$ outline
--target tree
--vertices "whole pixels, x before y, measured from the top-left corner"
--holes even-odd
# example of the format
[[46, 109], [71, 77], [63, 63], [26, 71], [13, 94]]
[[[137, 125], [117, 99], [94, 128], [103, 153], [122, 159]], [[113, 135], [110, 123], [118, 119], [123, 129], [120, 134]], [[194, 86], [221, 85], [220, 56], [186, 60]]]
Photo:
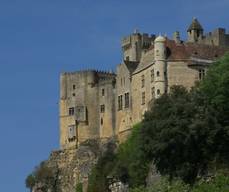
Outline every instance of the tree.
[[46, 191], [49, 189], [53, 189], [53, 191], [56, 191], [55, 186], [56, 188], [55, 181], [56, 183], [56, 178], [57, 176], [55, 171], [54, 168], [48, 167], [45, 162], [41, 162], [41, 164], [37, 167], [35, 169], [32, 174], [29, 175], [26, 179], [25, 184], [26, 182], [26, 187], [30, 189], [32, 192], [33, 187], [37, 184], [41, 184], [43, 190]]
[[26, 182], [26, 187], [30, 189], [31, 192], [32, 190], [32, 189], [35, 185], [35, 176], [33, 174], [29, 174], [31, 175], [28, 175], [25, 182]]
[[[162, 175], [169, 175], [171, 179], [175, 177], [180, 177], [187, 183], [193, 183], [198, 175], [204, 174], [210, 162], [214, 160], [214, 154], [216, 136], [220, 130], [220, 126], [217, 121], [216, 116], [216, 111], [204, 104], [205, 99], [203, 94], [195, 90], [190, 93], [182, 86], [176, 86], [171, 88], [171, 93], [162, 96], [156, 100], [151, 110], [145, 114], [145, 118], [142, 125], [141, 133], [142, 137], [141, 141], [145, 151], [150, 160], [151, 158]], [[198, 105], [198, 103], [202, 103], [202, 105]]]
[[200, 91], [205, 94], [206, 100], [207, 98], [208, 105], [212, 106], [218, 113], [217, 114], [217, 119], [221, 125], [221, 129], [217, 136], [217, 146], [216, 144], [217, 149], [215, 149], [218, 153], [218, 161], [220, 161], [228, 164], [229, 154], [229, 147], [228, 149], [229, 143], [229, 53], [228, 53], [214, 64], [209, 70], [205, 79], [204, 80], [200, 85]]
[[227, 126], [229, 125], [229, 77], [229, 53], [223, 57], [211, 66], [207, 73], [207, 75], [203, 81], [200, 85], [200, 89], [206, 96], [209, 105], [212, 105], [215, 109], [219, 111], [219, 115], [218, 118], [220, 121], [222, 125]]

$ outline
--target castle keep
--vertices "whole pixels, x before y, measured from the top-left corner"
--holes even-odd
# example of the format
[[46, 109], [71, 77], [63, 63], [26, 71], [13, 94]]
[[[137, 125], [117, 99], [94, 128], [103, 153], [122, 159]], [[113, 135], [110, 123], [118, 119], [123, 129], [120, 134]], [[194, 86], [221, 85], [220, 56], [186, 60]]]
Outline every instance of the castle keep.
[[190, 88], [198, 81], [204, 78], [206, 71], [211, 64], [229, 50], [229, 34], [226, 33], [225, 29], [219, 28], [210, 33], [204, 34], [204, 29], [195, 17], [187, 30], [187, 41], [181, 41], [179, 32], [175, 32], [172, 39], [161, 36], [142, 34], [135, 32], [129, 36], [122, 39], [123, 62], [117, 66], [116, 74], [92, 70], [67, 73], [62, 73], [60, 79], [60, 144], [62, 149], [74, 147], [88, 139], [98, 139], [105, 140], [116, 135], [121, 140], [125, 139], [129, 133], [133, 125], [141, 121], [146, 110], [148, 110], [152, 101], [161, 95], [169, 91], [171, 86], [176, 85], [181, 85]]

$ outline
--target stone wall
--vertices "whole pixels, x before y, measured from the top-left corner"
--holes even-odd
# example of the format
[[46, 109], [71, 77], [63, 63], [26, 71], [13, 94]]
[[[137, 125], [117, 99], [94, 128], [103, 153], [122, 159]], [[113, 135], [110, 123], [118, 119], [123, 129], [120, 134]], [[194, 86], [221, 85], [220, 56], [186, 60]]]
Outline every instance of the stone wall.
[[[115, 120], [115, 115], [114, 110], [115, 106], [115, 74], [95, 71], [89, 70], [91, 71], [83, 71], [71, 73], [65, 73], [61, 74], [60, 89], [60, 143], [61, 149], [72, 147], [76, 147], [80, 143], [84, 142], [85, 140], [111, 137], [114, 135]], [[101, 111], [101, 105], [104, 105], [104, 112]], [[104, 96], [101, 96], [103, 90], [104, 92]]]

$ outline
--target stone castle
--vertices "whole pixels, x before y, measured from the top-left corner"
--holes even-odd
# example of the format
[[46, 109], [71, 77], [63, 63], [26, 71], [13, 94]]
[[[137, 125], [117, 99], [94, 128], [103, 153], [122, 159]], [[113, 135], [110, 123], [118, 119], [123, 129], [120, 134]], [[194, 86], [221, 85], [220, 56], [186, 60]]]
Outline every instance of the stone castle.
[[123, 56], [122, 63], [117, 66], [117, 73], [102, 72], [93, 70], [62, 73], [60, 79], [60, 141], [61, 149], [76, 147], [81, 143], [89, 139], [95, 139], [106, 140], [115, 136], [121, 141], [129, 134], [133, 125], [141, 121], [145, 112], [149, 109], [153, 100], [163, 94], [169, 92], [171, 86], [176, 85], [181, 85], [190, 88], [198, 81], [204, 78], [206, 71], [211, 64], [229, 50], [229, 36], [223, 28], [218, 28], [212, 32], [204, 34], [204, 29], [195, 17], [187, 30], [188, 40], [183, 42], [180, 38], [179, 32], [175, 32], [172, 39], [161, 36], [142, 34], [136, 31], [129, 36], [122, 39], [122, 46]]

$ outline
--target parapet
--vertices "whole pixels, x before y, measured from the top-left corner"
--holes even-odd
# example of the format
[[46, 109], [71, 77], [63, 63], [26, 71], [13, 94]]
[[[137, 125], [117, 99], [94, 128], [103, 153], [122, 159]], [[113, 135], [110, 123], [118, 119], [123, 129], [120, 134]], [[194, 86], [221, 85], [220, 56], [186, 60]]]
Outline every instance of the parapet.
[[122, 38], [121, 42], [122, 48], [128, 47], [132, 45], [130, 44], [132, 44], [136, 42], [141, 42], [142, 46], [146, 45], [145, 44], [145, 43], [149, 43], [153, 42], [156, 36], [157, 35], [152, 34], [150, 35], [147, 33], [142, 33], [142, 34], [138, 32], [137, 32], [123, 38]]

